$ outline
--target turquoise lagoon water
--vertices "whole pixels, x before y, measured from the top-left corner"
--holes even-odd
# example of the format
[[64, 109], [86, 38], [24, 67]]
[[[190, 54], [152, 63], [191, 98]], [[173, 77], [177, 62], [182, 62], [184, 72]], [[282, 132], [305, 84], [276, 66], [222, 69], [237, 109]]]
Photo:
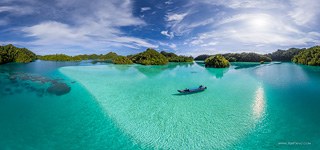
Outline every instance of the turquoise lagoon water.
[[[34, 62], [26, 65], [18, 64], [9, 64], [0, 66], [0, 95], [0, 149], [320, 149], [320, 143], [320, 86], [320, 67], [311, 67], [286, 63], [273, 63], [260, 65], [252, 63], [234, 63], [229, 69], [210, 69], [204, 68], [202, 63], [184, 64], [171, 63], [165, 66], [117, 65], [107, 64], [92, 64], [88, 62], [76, 63]], [[208, 87], [206, 91], [200, 93], [188, 95], [179, 95], [176, 90], [188, 87], [195, 87], [202, 84]], [[57, 93], [48, 91], [56, 82], [71, 88], [61, 92], [58, 87]]]

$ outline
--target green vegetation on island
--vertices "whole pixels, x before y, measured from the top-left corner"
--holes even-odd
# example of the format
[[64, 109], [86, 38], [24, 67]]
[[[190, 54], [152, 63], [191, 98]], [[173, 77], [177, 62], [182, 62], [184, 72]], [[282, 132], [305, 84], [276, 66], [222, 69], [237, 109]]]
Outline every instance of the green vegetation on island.
[[272, 59], [266, 56], [260, 54], [252, 53], [226, 53], [228, 54], [223, 54], [223, 55], [228, 61], [233, 62], [262, 62], [260, 61], [267, 62], [271, 62], [272, 60]]
[[307, 65], [320, 66], [320, 46], [316, 46], [300, 51], [299, 54], [293, 57], [292, 61], [295, 63]]
[[133, 63], [128, 57], [124, 56], [116, 56], [118, 57], [114, 58], [112, 62], [115, 64], [133, 64]]
[[74, 61], [91, 60], [98, 60], [103, 61], [108, 60], [112, 60], [118, 56], [117, 54], [113, 52], [110, 52], [104, 55], [100, 54], [102, 55], [93, 54], [89, 55], [86, 54], [82, 55], [70, 56], [63, 54], [56, 54], [50, 55], [38, 56], [38, 59], [42, 60], [55, 61]]
[[279, 61], [290, 62], [292, 60], [295, 55], [299, 54], [300, 50], [301, 51], [306, 49], [291, 48], [287, 50], [278, 50], [274, 52], [267, 54], [266, 56], [270, 57], [272, 60], [273, 61]]
[[[227, 53], [225, 54], [221, 54], [230, 62], [263, 62], [268, 62], [272, 61], [272, 59], [264, 55], [253, 53]], [[209, 55], [204, 54], [196, 57], [195, 60], [205, 60], [211, 56]]]
[[110, 52], [105, 55], [102, 55], [97, 59], [102, 60], [112, 60], [118, 57], [118, 55], [117, 54], [113, 52]]
[[38, 59], [42, 60], [53, 61], [78, 61], [80, 60], [76, 60], [71, 56], [70, 56], [63, 54], [52, 54], [54, 55], [50, 55], [38, 56]]
[[193, 60], [203, 61], [208, 58], [210, 57], [210, 55], [204, 54], [202, 55], [200, 55], [194, 58], [196, 59]]
[[32, 52], [29, 50], [25, 48], [18, 48], [12, 45], [12, 44], [8, 44], [10, 45], [0, 46], [0, 64], [3, 64], [11, 62], [26, 63], [33, 61], [36, 59], [36, 55]]
[[181, 56], [176, 55], [176, 54], [163, 51], [160, 52], [160, 53], [165, 56], [168, 60], [170, 62], [193, 62], [193, 57], [191, 56], [187, 57], [189, 56], [185, 56], [179, 55]]
[[218, 55], [211, 56], [205, 60], [205, 67], [207, 67], [212, 68], [210, 67], [217, 68], [226, 68], [230, 66], [230, 64], [228, 60], [224, 57], [222, 55], [218, 54]]
[[130, 59], [135, 63], [145, 65], [164, 65], [168, 63], [168, 59], [163, 55], [155, 50], [150, 48], [147, 49], [147, 50], [141, 53], [137, 53], [139, 54], [129, 56]]
[[55, 54], [51, 55], [37, 56], [32, 52], [25, 48], [17, 48], [11, 44], [3, 46], [0, 46], [0, 64], [12, 62], [27, 63], [36, 60], [36, 59], [52, 61], [80, 61], [85, 60], [104, 61], [108, 61], [117, 64], [130, 64], [135, 63], [145, 65], [164, 65], [170, 62], [193, 62], [193, 60], [202, 60], [205, 61], [206, 67], [216, 67], [220, 68], [229, 66], [229, 62], [260, 62], [262, 65], [264, 62], [277, 61], [292, 61], [299, 64], [320, 66], [320, 46], [316, 46], [306, 49], [291, 48], [287, 50], [278, 50], [274, 52], [265, 55], [254, 53], [231, 53], [215, 55], [209, 55], [205, 54], [197, 56], [195, 59], [191, 56], [187, 56], [177, 55], [173, 53], [163, 51], [159, 52], [153, 49], [149, 48], [145, 51], [134, 55], [124, 56], [120, 56], [113, 52], [98, 55], [96, 54], [85, 54], [73, 56], [69, 56], [64, 54]]
[[99, 59], [102, 55], [101, 53], [100, 55], [94, 54], [83, 54], [81, 55], [80, 55], [75, 56], [81, 59], [79, 60], [95, 60]]

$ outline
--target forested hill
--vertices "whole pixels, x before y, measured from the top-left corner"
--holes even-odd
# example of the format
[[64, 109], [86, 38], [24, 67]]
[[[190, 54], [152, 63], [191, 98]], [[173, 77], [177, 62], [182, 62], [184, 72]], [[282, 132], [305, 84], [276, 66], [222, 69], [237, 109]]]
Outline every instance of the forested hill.
[[299, 54], [294, 56], [294, 58], [292, 60], [293, 62], [306, 65], [319, 66], [320, 66], [320, 46], [316, 46], [309, 48], [299, 52]]
[[279, 61], [290, 62], [292, 60], [295, 55], [299, 54], [299, 52], [304, 50], [306, 49], [291, 48], [287, 50], [278, 50], [274, 52], [273, 52], [266, 55], [272, 59], [272, 61]]
[[8, 44], [10, 45], [0, 46], [0, 64], [2, 64], [12, 62], [25, 63], [33, 61], [36, 59], [36, 55], [32, 52], [29, 50], [25, 48], [18, 48], [12, 45], [12, 44]]

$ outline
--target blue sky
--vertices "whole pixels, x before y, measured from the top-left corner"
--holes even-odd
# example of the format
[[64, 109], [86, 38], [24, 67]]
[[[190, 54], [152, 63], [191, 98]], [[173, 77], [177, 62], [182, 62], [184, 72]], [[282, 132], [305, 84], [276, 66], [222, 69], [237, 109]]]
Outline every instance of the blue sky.
[[0, 45], [11, 43], [20, 47], [26, 47], [38, 54], [47, 54], [64, 53], [72, 55], [81, 54], [116, 52], [123, 55], [144, 51], [148, 47], [177, 53], [187, 55], [211, 54], [233, 52], [249, 52], [266, 53], [281, 49], [286, 49], [292, 47], [308, 47], [320, 44], [320, 4], [318, 0], [210, 0], [89, 0], [0, 0]]

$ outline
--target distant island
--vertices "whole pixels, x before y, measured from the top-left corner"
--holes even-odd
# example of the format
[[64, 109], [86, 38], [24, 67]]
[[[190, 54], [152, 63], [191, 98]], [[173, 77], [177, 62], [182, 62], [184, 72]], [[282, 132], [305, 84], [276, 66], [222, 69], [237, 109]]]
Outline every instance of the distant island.
[[[226, 58], [229, 62], [267, 62], [274, 61], [289, 62], [293, 62], [299, 64], [316, 66], [320, 66], [320, 46], [313, 46], [315, 47], [299, 49], [297, 48], [291, 48], [287, 50], [278, 50], [274, 52], [267, 54], [245, 53], [232, 53], [222, 54], [222, 56]], [[205, 61], [207, 59], [211, 56], [215, 56], [213, 55], [204, 54], [196, 57], [195, 56], [195, 60]]]
[[193, 62], [193, 57], [189, 56], [190, 57], [181, 55], [179, 56], [173, 53], [170, 53], [163, 51], [160, 53], [153, 49], [149, 48], [145, 51], [134, 55], [122, 56], [121, 56], [113, 52], [110, 52], [104, 55], [103, 54], [97, 55], [98, 54], [82, 55], [70, 56], [63, 54], [46, 55], [42, 56], [38, 56], [38, 59], [42, 60], [55, 61], [77, 61], [88, 60], [105, 61], [109, 61], [115, 64], [131, 64], [133, 63], [145, 65], [164, 65], [168, 63], [169, 62]]
[[309, 48], [300, 49], [296, 48], [292, 48], [287, 50], [278, 50], [274, 52], [268, 54], [246, 53], [231, 53], [212, 55], [200, 55], [193, 59], [193, 56], [187, 56], [177, 55], [173, 53], [163, 51], [159, 52], [153, 49], [149, 48], [145, 51], [134, 55], [122, 56], [112, 52], [105, 54], [89, 54], [91, 55], [86, 54], [73, 56], [69, 56], [64, 54], [57, 54], [40, 56], [35, 54], [31, 51], [25, 48], [17, 48], [11, 44], [3, 46], [0, 46], [0, 64], [10, 63], [8, 62], [26, 63], [31, 62], [37, 59], [51, 61], [77, 61], [88, 60], [103, 61], [107, 61], [111, 62], [115, 64], [133, 64], [133, 63], [145, 65], [164, 65], [170, 62], [193, 62], [194, 60], [198, 60], [205, 61], [207, 67], [215, 67], [219, 68], [228, 67], [229, 62], [268, 62], [275, 61], [292, 62], [300, 64], [309, 65], [320, 66], [320, 46], [316, 46]]
[[38, 56], [37, 58], [41, 60], [56, 61], [74, 61], [91, 60], [98, 60], [102, 61], [107, 60], [112, 60], [119, 56], [117, 54], [113, 52], [110, 52], [106, 54], [105, 55], [101, 54], [100, 55], [94, 54], [87, 55], [87, 54], [73, 56], [69, 56], [64, 54], [56, 54], [50, 55]]
[[133, 55], [127, 56], [135, 63], [145, 65], [164, 65], [168, 63], [169, 62], [167, 58], [165, 56], [153, 49], [148, 48], [147, 50], [141, 53], [135, 54], [137, 55]]
[[222, 55], [218, 54], [218, 55], [211, 56], [205, 60], [205, 67], [214, 68], [226, 68], [230, 66], [230, 64], [228, 60], [224, 57]]

